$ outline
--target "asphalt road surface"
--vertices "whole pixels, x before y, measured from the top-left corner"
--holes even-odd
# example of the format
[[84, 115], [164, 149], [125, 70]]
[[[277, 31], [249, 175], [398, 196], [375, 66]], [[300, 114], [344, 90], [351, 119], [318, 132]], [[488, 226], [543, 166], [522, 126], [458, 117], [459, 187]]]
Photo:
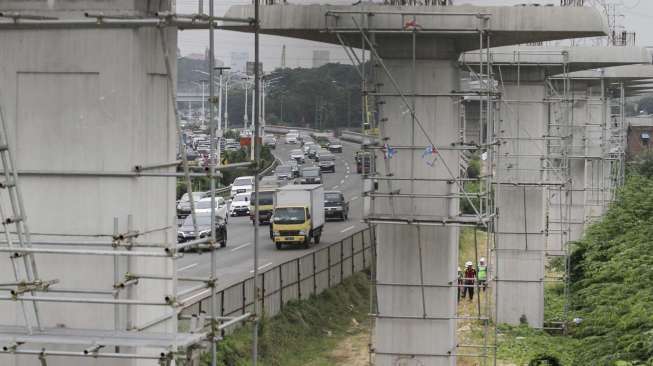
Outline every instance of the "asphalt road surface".
[[[342, 239], [365, 227], [361, 221], [362, 217], [362, 201], [360, 193], [362, 188], [361, 176], [356, 173], [356, 168], [353, 156], [354, 151], [359, 149], [358, 144], [343, 142], [343, 152], [334, 154], [336, 158], [336, 173], [323, 173], [323, 183], [325, 190], [341, 190], [350, 204], [349, 220], [345, 221], [326, 221], [320, 245], [313, 245], [310, 249], [288, 248], [277, 250], [269, 237], [269, 228], [266, 224], [259, 227], [258, 253], [259, 257], [258, 268], [262, 270], [290, 260]], [[227, 246], [216, 251], [216, 263], [218, 283], [218, 290], [251, 276], [253, 272], [254, 228], [248, 216], [230, 217], [228, 223], [228, 239]], [[185, 253], [183, 257], [178, 260], [178, 276], [208, 277], [210, 270], [210, 253]], [[274, 153], [281, 161], [289, 160], [288, 153], [300, 145], [285, 145], [281, 137]], [[190, 283], [180, 282], [180, 288], [190, 287]], [[305, 165], [311, 165], [313, 160], [307, 159]]]

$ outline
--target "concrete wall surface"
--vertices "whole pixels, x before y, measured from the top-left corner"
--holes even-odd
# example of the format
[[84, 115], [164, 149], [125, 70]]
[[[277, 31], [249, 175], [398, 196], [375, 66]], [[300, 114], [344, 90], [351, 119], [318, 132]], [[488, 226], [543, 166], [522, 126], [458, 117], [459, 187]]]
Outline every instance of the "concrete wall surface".
[[[437, 226], [377, 224], [377, 269], [378, 315], [375, 321], [374, 340], [376, 365], [394, 365], [406, 355], [413, 355], [423, 365], [454, 365], [456, 317], [456, 288], [450, 286], [455, 281], [458, 252], [458, 228], [453, 226]], [[398, 96], [383, 97], [384, 103], [380, 112], [382, 136], [388, 136], [387, 144], [398, 152], [386, 161], [381, 151], [377, 151], [377, 170], [381, 176], [411, 177], [421, 179], [439, 179], [439, 181], [380, 181], [378, 193], [395, 191], [404, 194], [417, 194], [426, 195], [419, 198], [399, 196], [393, 198], [377, 197], [371, 207], [370, 217], [391, 217], [429, 221], [459, 215], [458, 199], [436, 198], [427, 195], [445, 195], [458, 192], [457, 186], [443, 180], [452, 178], [443, 164], [446, 164], [457, 177], [461, 151], [441, 149], [436, 156], [422, 157], [425, 147], [430, 145], [427, 135], [437, 148], [447, 146], [459, 139], [458, 107], [450, 97], [416, 98], [414, 108], [426, 134], [413, 122], [407, 107]], [[451, 60], [417, 60], [414, 73], [410, 59], [396, 58], [383, 60], [402, 90], [420, 93], [444, 93], [458, 88], [459, 78], [457, 66]], [[385, 93], [396, 93], [388, 76], [381, 72], [377, 81]], [[428, 286], [420, 289], [421, 281]]]
[[497, 152], [496, 180], [502, 183], [495, 187], [495, 201], [498, 212], [496, 252], [497, 308], [497, 323], [519, 324], [521, 319], [525, 318], [530, 326], [541, 327], [543, 320], [543, 282], [545, 238], [544, 195], [544, 186], [537, 185], [548, 178], [542, 157], [546, 151], [545, 133], [548, 122], [548, 106], [544, 101], [547, 95], [545, 84], [541, 81], [525, 82], [517, 80], [508, 80], [503, 83], [503, 102], [501, 106], [501, 116], [498, 128], [497, 138], [500, 142]]
[[[128, 172], [136, 166], [174, 161], [176, 144], [172, 104], [169, 98], [169, 84], [164, 65], [158, 29], [125, 29], [121, 30], [22, 30], [0, 32], [0, 43], [8, 52], [0, 53], [0, 102], [9, 132], [8, 139], [19, 170], [47, 171]], [[56, 175], [24, 175], [20, 180], [28, 223], [32, 232], [52, 235], [34, 235], [33, 240], [79, 241], [84, 240], [111, 242], [114, 216], [120, 218], [119, 232], [127, 232], [127, 215], [134, 215], [134, 229], [142, 232], [155, 229], [160, 230], [138, 237], [139, 241], [167, 243], [177, 241], [174, 226], [175, 178], [117, 178]], [[53, 288], [113, 290], [113, 256], [35, 254], [41, 280], [60, 280]], [[74, 303], [40, 303], [41, 322], [44, 327], [100, 329], [114, 329], [114, 305]], [[116, 0], [112, 1], [55, 1], [57, 14], [78, 14], [85, 10], [109, 10], [142, 11], [141, 1]], [[168, 309], [164, 307], [132, 307], [128, 310], [121, 306], [120, 329], [141, 325], [161, 315]], [[173, 265], [169, 258], [131, 258], [132, 272], [171, 276]], [[132, 298], [160, 302], [173, 290], [163, 281], [141, 281], [132, 292]], [[11, 1], [0, 3], [0, 11], [14, 10], [50, 14], [44, 1]], [[0, 324], [24, 325], [19, 305], [0, 301]], [[129, 361], [49, 358], [48, 365], [132, 365]], [[0, 357], [1, 365], [36, 365], [36, 357]], [[2, 256], [0, 268], [0, 282], [13, 279], [7, 256]], [[176, 30], [166, 31], [171, 54], [176, 55]], [[176, 322], [172, 321], [150, 330], [155, 331], [176, 331]], [[57, 294], [63, 296], [112, 298], [106, 295]], [[119, 258], [120, 273], [124, 274], [128, 258]], [[62, 234], [79, 235], [66, 239]]]

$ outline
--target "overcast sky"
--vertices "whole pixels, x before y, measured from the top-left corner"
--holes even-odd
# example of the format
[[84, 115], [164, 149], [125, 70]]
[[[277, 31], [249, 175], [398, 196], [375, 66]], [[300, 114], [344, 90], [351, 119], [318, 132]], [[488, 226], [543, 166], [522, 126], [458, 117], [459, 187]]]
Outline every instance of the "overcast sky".
[[[286, 62], [288, 67], [312, 67], [312, 50], [329, 50], [331, 62], [350, 63], [341, 47], [328, 45], [322, 43], [310, 42], [287, 38], [270, 36], [261, 36], [261, 57], [265, 71], [270, 71], [281, 64], [282, 45], [286, 45]], [[649, 31], [653, 22], [653, 0], [609, 0], [608, 2], [618, 5], [617, 13], [622, 15], [617, 22], [629, 31], [637, 32], [637, 45], [642, 46], [653, 46], [653, 32]], [[229, 66], [232, 52], [249, 52], [250, 61], [253, 57], [253, 35], [234, 32], [216, 31], [216, 57], [222, 60]], [[192, 53], [203, 53], [208, 44], [208, 31], [182, 31], [179, 35], [179, 48], [183, 56]], [[559, 4], [558, 0], [531, 1], [525, 0], [454, 0], [454, 4], [495, 5], [509, 5], [529, 3], [552, 4]], [[215, 0], [215, 13], [220, 15], [224, 14], [231, 5], [252, 3], [247, 0]], [[178, 13], [197, 13], [198, 0], [176, 0]], [[313, 0], [287, 0], [294, 4], [322, 3], [337, 4], [351, 4], [354, 0], [328, 0], [323, 1]], [[205, 11], [208, 12], [208, 0], [204, 0]], [[589, 4], [596, 1], [588, 0]]]

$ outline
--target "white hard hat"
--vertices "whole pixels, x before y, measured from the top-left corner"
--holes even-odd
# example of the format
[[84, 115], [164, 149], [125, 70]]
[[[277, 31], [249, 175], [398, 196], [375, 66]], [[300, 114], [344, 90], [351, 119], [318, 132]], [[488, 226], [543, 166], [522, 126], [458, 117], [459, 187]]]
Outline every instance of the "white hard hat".
[[458, 265], [457, 270], [459, 273], [461, 270], [461, 269]]
[[474, 264], [470, 261], [468, 261], [464, 264], [467, 266], [471, 266]]
[[485, 262], [485, 258], [483, 256], [481, 259], [480, 257], [480, 262], [483, 263]]

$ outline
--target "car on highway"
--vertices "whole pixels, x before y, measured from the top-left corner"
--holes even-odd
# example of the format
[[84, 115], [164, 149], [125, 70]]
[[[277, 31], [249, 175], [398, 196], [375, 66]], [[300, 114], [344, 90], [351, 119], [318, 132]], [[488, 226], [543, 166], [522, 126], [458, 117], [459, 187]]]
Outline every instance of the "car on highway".
[[317, 144], [312, 144], [309, 148], [307, 154], [307, 156], [311, 159], [315, 160], [317, 155], [317, 153], [320, 148]]
[[344, 221], [348, 219], [349, 207], [349, 203], [345, 199], [343, 193], [340, 191], [325, 191], [324, 196], [324, 200], [325, 218], [338, 218]]
[[235, 197], [238, 194], [251, 192], [253, 188], [254, 178], [253, 176], [243, 176], [235, 179], [232, 184], [231, 193], [231, 197]]
[[[211, 212], [211, 196], [205, 197], [196, 202], [195, 206], [195, 210], [196, 214], [205, 214]], [[227, 206], [225, 201], [223, 197], [215, 197], [215, 214], [220, 217], [224, 218], [227, 223], [228, 221]]]
[[[182, 218], [191, 213], [191, 209], [190, 202], [188, 193], [184, 193], [180, 199], [177, 203], [177, 208], [176, 206], [178, 217]], [[195, 204], [202, 198], [206, 197], [207, 193], [205, 192], [192, 192], [193, 200]]]
[[296, 160], [299, 164], [303, 164], [305, 161], [305, 157], [303, 151], [300, 149], [293, 149], [289, 154], [289, 158], [292, 160]]
[[315, 155], [314, 161], [319, 162], [321, 158], [322, 155], [331, 155], [331, 154], [328, 150], [322, 148], [318, 149]]
[[311, 141], [308, 141], [304, 143], [303, 147], [302, 147], [305, 154], [308, 154], [311, 147], [316, 145], [315, 143]]
[[288, 144], [297, 144], [298, 142], [298, 135], [296, 135], [288, 133], [285, 138], [285, 143]]
[[299, 184], [322, 184], [322, 174], [320, 168], [316, 166], [311, 166], [309, 167], [303, 167], [301, 170], [301, 174], [299, 180]]
[[270, 134], [266, 134], [263, 138], [262, 141], [264, 146], [266, 146], [272, 149], [276, 149], [276, 146], [277, 140], [275, 136]]
[[232, 200], [231, 204], [229, 208], [230, 216], [244, 216], [249, 215], [249, 204], [251, 192], [245, 193], [240, 193], [234, 196]]
[[291, 166], [294, 177], [296, 178], [300, 176], [300, 169], [299, 165], [296, 160], [290, 160], [285, 162], [284, 161], [284, 165], [288, 165]]
[[293, 167], [289, 165], [280, 165], [275, 169], [274, 173], [278, 181], [288, 181], [294, 179], [294, 176]]
[[320, 169], [320, 171], [329, 171], [335, 173], [335, 157], [334, 155], [329, 153], [330, 154], [325, 154], [320, 156], [319, 162], [318, 165]]
[[328, 146], [328, 150], [333, 153], [342, 153], [343, 149], [343, 145], [342, 144], [339, 140], [335, 139], [330, 139], [329, 142]]
[[239, 143], [227, 143], [224, 148], [223, 150], [226, 151], [236, 151], [240, 150], [241, 147], [240, 147]]
[[[195, 215], [197, 222], [197, 227], [199, 235], [199, 238], [197, 238], [194, 225], [193, 224], [192, 216], [190, 215], [185, 219], [182, 225], [178, 230], [177, 235], [178, 243], [182, 243], [198, 239], [204, 238], [210, 235], [211, 231], [211, 215], [209, 214], [204, 213]], [[216, 241], [220, 243], [220, 247], [226, 247], [227, 243], [227, 224], [224, 218], [217, 216], [215, 218], [215, 233]], [[196, 248], [198, 250], [209, 244], [198, 244]]]

